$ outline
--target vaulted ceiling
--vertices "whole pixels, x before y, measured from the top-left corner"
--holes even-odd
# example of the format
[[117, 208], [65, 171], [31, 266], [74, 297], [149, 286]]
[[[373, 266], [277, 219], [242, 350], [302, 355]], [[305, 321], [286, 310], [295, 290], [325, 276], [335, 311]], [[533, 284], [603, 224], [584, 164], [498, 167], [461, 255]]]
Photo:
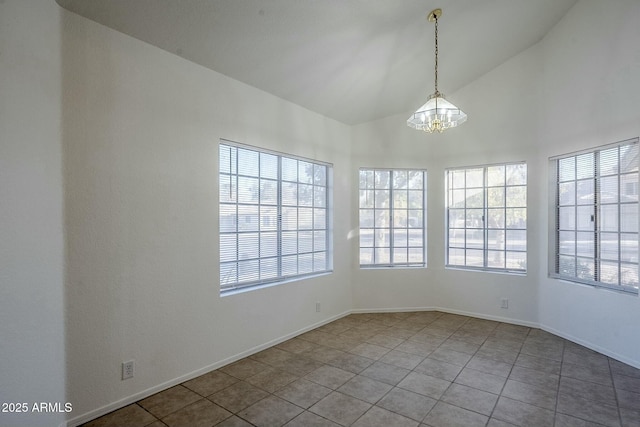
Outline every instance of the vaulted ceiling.
[[356, 124], [398, 113], [410, 113], [422, 104], [434, 88], [434, 25], [425, 18], [431, 10], [440, 7], [444, 12], [439, 21], [439, 89], [447, 95], [454, 92], [542, 39], [577, 0], [83, 0], [57, 0], [60, 5], [73, 12], [252, 86], [347, 124]]

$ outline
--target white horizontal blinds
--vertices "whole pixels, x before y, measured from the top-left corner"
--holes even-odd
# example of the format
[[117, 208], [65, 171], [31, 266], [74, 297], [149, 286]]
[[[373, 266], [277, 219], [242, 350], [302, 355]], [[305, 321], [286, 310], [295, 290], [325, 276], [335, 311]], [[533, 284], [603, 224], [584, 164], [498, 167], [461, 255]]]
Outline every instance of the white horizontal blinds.
[[426, 172], [416, 170], [396, 170], [362, 169], [359, 176], [360, 250], [360, 265], [385, 267], [396, 266], [425, 266], [425, 221], [424, 214], [426, 182]]
[[637, 292], [638, 286], [638, 143], [627, 143], [606, 147], [602, 149], [555, 159], [557, 176], [556, 191], [556, 251], [555, 274], [560, 277], [611, 288]]
[[220, 274], [221, 290], [266, 283], [329, 270], [328, 247], [328, 169], [327, 165], [239, 146], [220, 143]]
[[447, 196], [447, 266], [492, 270], [526, 271], [526, 190], [527, 168], [525, 163], [518, 163], [448, 170], [446, 174]]

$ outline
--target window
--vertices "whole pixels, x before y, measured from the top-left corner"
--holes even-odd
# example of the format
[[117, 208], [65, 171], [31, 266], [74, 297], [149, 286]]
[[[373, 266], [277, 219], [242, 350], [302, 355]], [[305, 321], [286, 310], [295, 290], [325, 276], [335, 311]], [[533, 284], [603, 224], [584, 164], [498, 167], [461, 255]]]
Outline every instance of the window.
[[636, 139], [589, 151], [551, 158], [552, 187], [551, 192], [554, 198], [552, 205], [553, 213], [552, 229], [550, 241], [550, 275], [557, 278], [630, 292], [638, 293], [638, 144]]
[[447, 237], [446, 262], [449, 267], [518, 272], [526, 272], [527, 264], [526, 254], [527, 242], [526, 230], [527, 208], [527, 166], [523, 163], [446, 170]]
[[329, 226], [330, 214], [331, 165], [261, 150], [223, 141], [219, 145], [220, 215], [220, 284], [221, 292], [330, 271], [332, 267]]
[[415, 170], [396, 170], [362, 169], [359, 174], [359, 212], [360, 234], [360, 267], [367, 267], [421, 267], [425, 267], [425, 208], [426, 172]]

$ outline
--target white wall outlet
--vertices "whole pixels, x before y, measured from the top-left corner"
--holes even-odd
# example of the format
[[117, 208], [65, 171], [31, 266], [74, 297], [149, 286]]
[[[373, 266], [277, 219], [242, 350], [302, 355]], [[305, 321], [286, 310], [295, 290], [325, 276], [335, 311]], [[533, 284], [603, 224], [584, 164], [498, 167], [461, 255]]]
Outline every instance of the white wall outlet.
[[135, 364], [134, 360], [130, 360], [122, 363], [122, 380], [125, 380], [133, 377], [134, 375], [134, 368]]
[[502, 298], [501, 301], [501, 308], [504, 309], [508, 309], [508, 305], [509, 301], [508, 298]]
[[316, 312], [321, 312], [321, 304], [320, 302], [316, 302]]

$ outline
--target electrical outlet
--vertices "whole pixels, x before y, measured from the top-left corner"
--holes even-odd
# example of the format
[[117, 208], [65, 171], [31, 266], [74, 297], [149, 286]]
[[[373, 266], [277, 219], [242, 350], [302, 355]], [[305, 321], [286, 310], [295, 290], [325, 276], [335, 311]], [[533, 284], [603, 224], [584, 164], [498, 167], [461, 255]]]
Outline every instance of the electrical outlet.
[[502, 298], [501, 301], [501, 308], [504, 309], [508, 309], [508, 305], [509, 301], [508, 298]]
[[125, 380], [133, 377], [134, 375], [134, 360], [129, 360], [131, 361], [123, 362], [122, 365], [122, 380]]
[[316, 302], [316, 312], [321, 312], [321, 304], [320, 302]]

